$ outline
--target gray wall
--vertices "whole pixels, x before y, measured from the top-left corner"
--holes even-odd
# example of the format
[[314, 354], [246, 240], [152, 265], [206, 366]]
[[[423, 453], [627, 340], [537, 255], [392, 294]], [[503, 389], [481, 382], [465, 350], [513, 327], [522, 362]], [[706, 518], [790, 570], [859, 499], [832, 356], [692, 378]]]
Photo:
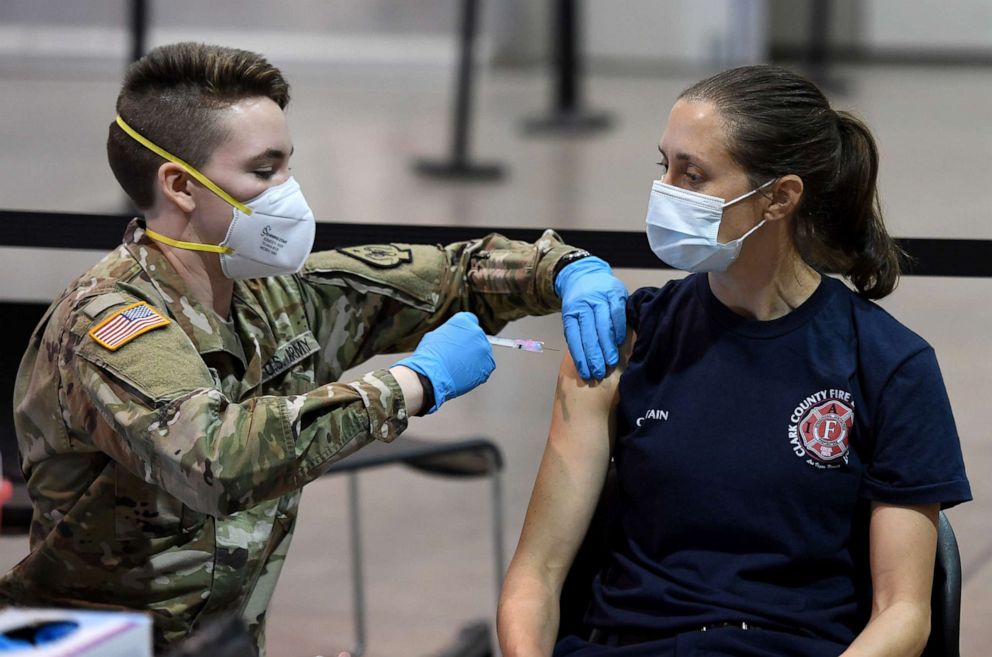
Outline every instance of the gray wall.
[[[187, 37], [230, 43], [245, 33], [268, 48], [271, 34], [278, 55], [285, 59], [339, 59], [371, 49], [381, 59], [450, 62], [462, 0], [238, 0], [149, 0], [152, 16], [151, 43]], [[733, 63], [734, 57], [759, 58], [774, 50], [797, 50], [808, 36], [811, 0], [582, 0], [584, 47], [590, 61], [624, 65]], [[838, 50], [870, 53], [976, 53], [992, 57], [992, 3], [988, 0], [950, 0], [939, 2], [892, 0], [836, 0], [831, 3], [830, 43]], [[127, 48], [127, 0], [0, 0], [0, 55], [43, 55], [48, 51], [80, 50], [79, 56], [108, 57]], [[481, 55], [502, 64], [526, 65], [548, 61], [552, 2], [548, 0], [483, 0]]]
[[[312, 32], [356, 32], [397, 34], [420, 33], [449, 33], [453, 29], [455, 0], [417, 0], [410, 2], [395, 0], [288, 0], [274, 1], [246, 0], [149, 0], [148, 4], [155, 24], [162, 27], [194, 26], [198, 28], [211, 26], [220, 30], [241, 28]], [[127, 25], [128, 0], [3, 0], [0, 4], [0, 24], [20, 23], [29, 25], [46, 24], [68, 26]]]

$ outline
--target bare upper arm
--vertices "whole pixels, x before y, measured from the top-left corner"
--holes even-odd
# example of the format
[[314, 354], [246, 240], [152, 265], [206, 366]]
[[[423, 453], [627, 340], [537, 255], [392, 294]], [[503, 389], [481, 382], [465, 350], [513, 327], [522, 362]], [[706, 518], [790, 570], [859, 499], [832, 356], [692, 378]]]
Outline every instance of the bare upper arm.
[[584, 536], [600, 495], [609, 464], [613, 433], [612, 415], [618, 399], [618, 383], [634, 339], [631, 332], [622, 350], [621, 363], [601, 381], [584, 381], [578, 374], [571, 358], [566, 352], [559, 372], [548, 440], [531, 499], [512, 569], [526, 569], [533, 575], [540, 576], [551, 588], [559, 588]]

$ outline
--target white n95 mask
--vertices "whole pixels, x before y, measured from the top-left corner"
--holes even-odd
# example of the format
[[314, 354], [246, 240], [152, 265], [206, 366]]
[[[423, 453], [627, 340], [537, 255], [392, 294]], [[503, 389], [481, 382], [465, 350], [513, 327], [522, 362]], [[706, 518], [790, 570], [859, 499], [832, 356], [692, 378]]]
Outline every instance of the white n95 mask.
[[239, 202], [195, 168], [155, 144], [127, 125], [118, 115], [115, 122], [131, 137], [156, 154], [179, 165], [190, 175], [226, 202], [232, 206], [232, 221], [224, 240], [218, 245], [180, 241], [160, 234], [146, 227], [145, 232], [150, 238], [177, 248], [218, 253], [223, 273], [230, 279], [256, 278], [296, 273], [301, 269], [313, 246], [315, 234], [315, 218], [303, 195], [299, 185], [293, 177], [244, 203]]
[[764, 219], [739, 238], [726, 243], [718, 242], [718, 233], [724, 209], [756, 193], [772, 183], [774, 179], [730, 201], [677, 187], [657, 180], [653, 182], [646, 220], [646, 231], [650, 247], [657, 257], [673, 267], [690, 272], [723, 272], [738, 258], [745, 239], [764, 224]]
[[315, 219], [294, 177], [289, 177], [286, 181], [267, 190], [257, 197], [244, 204], [252, 210], [249, 215], [237, 207], [233, 208], [233, 219], [226, 236], [219, 246], [227, 250], [220, 255], [222, 269], [226, 277], [233, 279], [253, 278], [295, 273], [302, 267], [313, 246], [315, 234]]

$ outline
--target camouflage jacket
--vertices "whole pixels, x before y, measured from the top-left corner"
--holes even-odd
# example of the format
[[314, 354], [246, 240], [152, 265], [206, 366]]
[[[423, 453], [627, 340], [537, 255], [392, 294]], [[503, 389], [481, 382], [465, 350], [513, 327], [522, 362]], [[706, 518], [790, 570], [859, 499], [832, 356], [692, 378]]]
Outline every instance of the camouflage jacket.
[[[445, 246], [389, 245], [349, 248], [312, 254], [300, 274], [236, 282], [229, 322], [189, 296], [182, 281], [136, 220], [128, 227], [123, 244], [66, 289], [36, 329], [20, 367], [15, 388], [15, 420], [23, 470], [34, 505], [29, 554], [0, 581], [0, 595], [17, 604], [133, 609], [152, 613], [159, 648], [178, 641], [215, 614], [238, 611], [264, 647], [264, 616], [294, 529], [301, 486], [321, 475], [328, 466], [374, 440], [391, 441], [408, 425], [401, 390], [387, 370], [373, 371], [350, 383], [336, 382], [341, 373], [376, 354], [413, 350], [421, 336], [461, 309], [475, 312], [486, 330], [494, 334], [510, 319], [556, 311], [560, 305], [553, 289], [554, 265], [571, 249], [549, 230], [534, 246], [497, 236]], [[171, 321], [110, 351], [89, 334], [106, 318], [142, 301]]]

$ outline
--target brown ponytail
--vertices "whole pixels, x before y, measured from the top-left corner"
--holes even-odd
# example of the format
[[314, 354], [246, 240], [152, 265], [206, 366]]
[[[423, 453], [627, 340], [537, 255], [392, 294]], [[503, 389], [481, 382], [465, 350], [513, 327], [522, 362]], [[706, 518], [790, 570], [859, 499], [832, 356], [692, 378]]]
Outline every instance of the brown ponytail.
[[839, 168], [833, 188], [832, 211], [842, 220], [836, 235], [830, 236], [835, 248], [843, 252], [848, 261], [844, 270], [861, 295], [873, 299], [881, 298], [892, 292], [898, 283], [904, 252], [888, 233], [884, 225], [879, 204], [876, 186], [878, 167], [878, 154], [874, 139], [864, 123], [848, 112], [838, 110], [836, 114], [840, 140]]
[[693, 85], [679, 96], [687, 100], [713, 102], [723, 117], [731, 157], [745, 169], [754, 185], [789, 173], [803, 179], [804, 194], [792, 222], [794, 244], [804, 260], [812, 266], [847, 276], [861, 295], [874, 300], [888, 295], [896, 287], [904, 254], [884, 226], [877, 196], [878, 152], [873, 138], [866, 125], [847, 112], [834, 112], [820, 90], [808, 80], [782, 67], [762, 65], [731, 69]]

